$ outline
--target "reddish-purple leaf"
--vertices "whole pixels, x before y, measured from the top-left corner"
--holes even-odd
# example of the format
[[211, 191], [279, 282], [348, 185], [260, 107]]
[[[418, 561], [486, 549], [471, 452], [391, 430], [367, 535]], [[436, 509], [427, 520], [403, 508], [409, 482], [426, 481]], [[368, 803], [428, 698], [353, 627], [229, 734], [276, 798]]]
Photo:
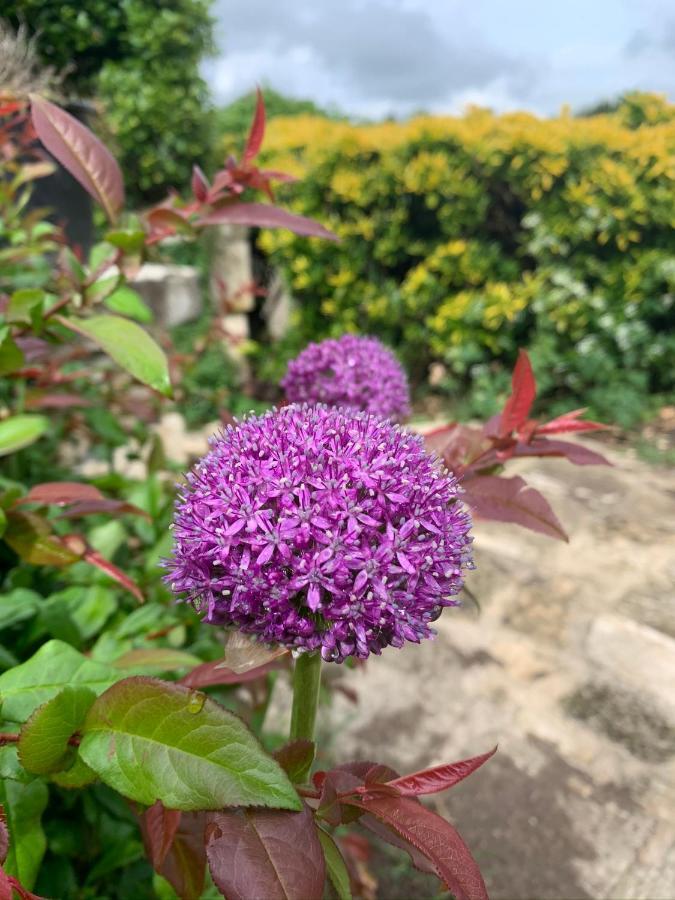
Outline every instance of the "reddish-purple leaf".
[[467, 465], [481, 454], [489, 445], [482, 430], [458, 424], [453, 423], [445, 427], [437, 429], [425, 435], [425, 446], [428, 452], [437, 453], [443, 460], [448, 469], [455, 472]]
[[521, 348], [512, 378], [512, 392], [505, 405], [501, 415], [499, 432], [502, 437], [507, 436], [522, 426], [526, 421], [536, 396], [536, 384], [532, 368], [527, 353]]
[[172, 844], [159, 872], [172, 886], [180, 898], [187, 900], [200, 897], [204, 889], [206, 874], [206, 854], [204, 842], [206, 815], [202, 812], [183, 812]]
[[325, 881], [325, 861], [313, 816], [309, 808], [305, 805], [300, 813], [271, 810], [229, 810], [212, 814], [208, 818], [206, 833], [206, 853], [213, 881], [228, 900], [250, 900], [255, 897], [270, 900], [322, 900]]
[[91, 547], [87, 547], [83, 555], [84, 560], [96, 567], [127, 589], [137, 598], [140, 603], [144, 603], [144, 597], [141, 591], [134, 581], [130, 578], [116, 566]]
[[260, 203], [234, 203], [216, 209], [199, 219], [196, 224], [200, 226], [216, 225], [226, 222], [252, 227], [269, 228], [285, 228], [299, 235], [311, 237], [318, 237], [338, 241], [338, 237], [315, 220], [293, 214], [272, 205]]
[[389, 787], [395, 787], [402, 796], [417, 796], [435, 793], [449, 789], [470, 775], [486, 762], [496, 751], [497, 747], [487, 753], [451, 764], [438, 766], [407, 775], [388, 782]]
[[284, 183], [293, 183], [299, 180], [296, 176], [276, 170], [260, 170], [260, 173], [265, 179], [277, 181]]
[[595, 431], [608, 429], [610, 426], [600, 423], [588, 420], [581, 420], [578, 418], [586, 412], [586, 408], [581, 408], [569, 412], [546, 423], [537, 425], [535, 433], [538, 437], [540, 435]]
[[14, 900], [15, 892], [21, 900], [47, 900], [35, 894], [23, 887], [19, 881], [14, 877], [8, 875], [0, 866], [0, 900]]
[[13, 900], [13, 884], [9, 877], [0, 866], [0, 900]]
[[222, 666], [222, 659], [217, 661], [204, 663], [198, 666], [180, 680], [183, 685], [195, 689], [219, 685], [231, 685], [247, 683], [262, 677], [279, 665], [276, 661], [269, 662], [263, 665], [240, 674]]
[[146, 219], [153, 231], [157, 230], [162, 231], [172, 231], [176, 230], [180, 232], [190, 231], [189, 214], [176, 209], [165, 207], [158, 207], [146, 214]]
[[32, 122], [39, 139], [52, 156], [71, 174], [104, 209], [109, 219], [114, 222], [124, 203], [124, 190], [122, 174], [114, 157], [98, 138], [84, 125], [65, 111], [34, 93], [30, 96]]
[[74, 394], [65, 393], [51, 394], [37, 392], [26, 397], [25, 405], [26, 409], [65, 409], [75, 407], [89, 407], [93, 404], [88, 399]]
[[201, 896], [205, 882], [206, 856], [204, 846], [204, 833], [206, 821], [204, 813], [185, 813], [167, 809], [158, 801], [140, 816], [140, 826], [147, 855], [154, 869], [170, 883], [179, 897], [189, 900]]
[[605, 457], [581, 444], [566, 441], [543, 438], [535, 439], [526, 443], [518, 442], [513, 449], [513, 456], [532, 456], [541, 457], [550, 456], [563, 457], [577, 465], [613, 465]]
[[436, 869], [432, 863], [414, 846], [401, 838], [398, 834], [374, 816], [370, 814], [363, 814], [358, 821], [359, 825], [370, 831], [389, 844], [408, 853], [413, 864], [418, 870], [430, 874], [436, 875]]
[[76, 482], [46, 482], [32, 487], [27, 494], [18, 500], [17, 504], [38, 503], [42, 505], [65, 505], [84, 500], [101, 500], [105, 499], [102, 493], [92, 485]]
[[555, 514], [546, 499], [519, 476], [507, 478], [491, 475], [476, 475], [463, 481], [462, 485], [465, 491], [464, 500], [478, 517], [490, 520], [512, 523], [566, 542], [568, 538]]
[[84, 500], [74, 503], [58, 516], [58, 518], [78, 518], [94, 514], [105, 513], [112, 515], [130, 514], [142, 516], [151, 522], [151, 517], [147, 512], [132, 504], [124, 501], [103, 498], [99, 500]]
[[25, 363], [32, 363], [41, 361], [48, 357], [52, 351], [51, 345], [47, 342], [39, 338], [32, 336], [18, 336], [14, 341], [24, 355]]
[[264, 136], [265, 128], [265, 108], [263, 96], [259, 86], [256, 90], [256, 107], [252, 123], [243, 154], [242, 160], [245, 165], [253, 160], [258, 154], [261, 148]]
[[209, 184], [207, 179], [200, 167], [194, 164], [191, 183], [193, 194], [196, 200], [202, 203], [206, 200], [209, 189]]
[[347, 801], [373, 815], [412, 845], [432, 863], [437, 874], [458, 900], [488, 900], [485, 884], [475, 861], [463, 840], [452, 825], [411, 797], [392, 797], [381, 793]]
[[159, 800], [152, 805], [140, 816], [140, 827], [147, 856], [155, 870], [159, 871], [169, 851], [179, 824], [181, 816], [181, 811], [166, 809]]
[[282, 767], [293, 783], [298, 783], [311, 764], [314, 759], [315, 751], [315, 746], [313, 742], [305, 739], [298, 739], [283, 746], [273, 754], [278, 763]]

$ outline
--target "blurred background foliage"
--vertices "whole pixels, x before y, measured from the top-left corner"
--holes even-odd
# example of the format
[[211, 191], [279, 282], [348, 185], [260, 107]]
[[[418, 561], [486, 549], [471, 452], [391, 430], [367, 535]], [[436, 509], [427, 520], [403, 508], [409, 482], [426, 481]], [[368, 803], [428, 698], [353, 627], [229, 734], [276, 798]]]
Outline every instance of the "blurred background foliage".
[[318, 217], [342, 237], [339, 245], [315, 243], [284, 232], [264, 232], [257, 244], [282, 271], [299, 304], [286, 356], [310, 340], [350, 330], [376, 334], [400, 350], [419, 387], [427, 383], [430, 365], [434, 387], [457, 401], [466, 414], [492, 414], [519, 346], [529, 347], [545, 399], [552, 412], [575, 397], [595, 414], [625, 426], [635, 423], [672, 390], [675, 353], [675, 255], [673, 185], [675, 178], [675, 107], [659, 95], [629, 94], [606, 111], [575, 118], [565, 111], [555, 119], [540, 119], [524, 112], [498, 116], [476, 107], [460, 118], [418, 117], [409, 121], [359, 125], [313, 116], [274, 119], [266, 143], [267, 163], [301, 178], [282, 195], [300, 213]]
[[43, 63], [64, 74], [63, 93], [70, 100], [94, 99], [102, 111], [102, 126], [110, 132], [102, 136], [108, 140], [125, 173], [128, 198], [132, 205], [144, 205], [163, 198], [170, 188], [184, 189], [189, 183], [193, 162], [208, 168], [213, 159], [215, 131], [209, 94], [199, 69], [200, 61], [213, 50], [211, 0], [163, 0], [159, 3], [143, 0], [67, 0], [61, 3], [45, 3], [40, 0], [6, 0], [0, 14], [16, 28], [23, 23], [34, 38]]

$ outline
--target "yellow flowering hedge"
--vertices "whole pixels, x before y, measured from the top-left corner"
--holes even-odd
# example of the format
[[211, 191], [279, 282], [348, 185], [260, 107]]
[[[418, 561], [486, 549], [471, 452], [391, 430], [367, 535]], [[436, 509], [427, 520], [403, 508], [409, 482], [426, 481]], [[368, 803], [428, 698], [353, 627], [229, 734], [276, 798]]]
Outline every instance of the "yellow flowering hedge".
[[301, 177], [283, 196], [297, 212], [319, 218], [341, 236], [340, 244], [311, 241], [283, 232], [266, 231], [259, 239], [260, 248], [283, 270], [299, 303], [297, 338], [303, 341], [350, 330], [374, 333], [396, 346], [420, 381], [433, 361], [445, 364], [449, 387], [511, 364], [518, 345], [530, 346], [550, 396], [576, 394], [606, 414], [633, 398], [638, 405], [646, 393], [664, 393], [673, 387], [675, 290], [675, 107], [657, 95], [628, 96], [613, 113], [577, 118], [565, 113], [551, 120], [520, 112], [499, 116], [474, 108], [461, 117], [418, 117], [406, 122], [359, 126], [312, 116], [272, 120], [266, 138], [267, 162]]

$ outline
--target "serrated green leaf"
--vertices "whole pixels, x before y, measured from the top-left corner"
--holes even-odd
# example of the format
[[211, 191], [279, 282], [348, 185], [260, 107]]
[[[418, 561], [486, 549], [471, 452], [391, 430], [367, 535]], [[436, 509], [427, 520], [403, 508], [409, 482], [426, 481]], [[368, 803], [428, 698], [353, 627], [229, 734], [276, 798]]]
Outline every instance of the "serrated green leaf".
[[69, 740], [82, 724], [90, 708], [96, 700], [96, 694], [89, 688], [79, 685], [65, 687], [58, 694], [36, 709], [21, 729], [18, 745], [19, 760], [27, 771], [39, 775], [49, 774], [67, 768], [76, 754], [75, 748], [69, 745]]
[[168, 808], [189, 811], [221, 808], [225, 806], [268, 806], [296, 810], [302, 809], [299, 798], [285, 774], [274, 760], [268, 756], [243, 722], [201, 692], [153, 678], [133, 677], [119, 682], [103, 694], [90, 710], [81, 732], [80, 756], [106, 783], [124, 796], [149, 806], [159, 800]]
[[92, 339], [114, 360], [136, 378], [163, 394], [171, 395], [171, 387], [167, 359], [162, 349], [139, 325], [127, 319], [111, 315], [101, 315], [86, 319], [74, 319], [59, 317], [59, 321], [67, 327]]
[[88, 687], [98, 695], [120, 678], [120, 672], [108, 665], [90, 660], [69, 645], [59, 640], [51, 640], [45, 644], [26, 662], [0, 675], [0, 718], [13, 722], [24, 722], [36, 708], [53, 697], [68, 685], [80, 685]]
[[153, 321], [153, 315], [151, 310], [144, 302], [137, 292], [126, 286], [121, 286], [111, 294], [104, 299], [105, 306], [113, 312], [132, 318], [142, 323], [147, 324]]
[[0, 422], [0, 456], [4, 456], [30, 445], [43, 435], [49, 429], [49, 419], [43, 415], [23, 414], [11, 417]]
[[6, 593], [0, 594], [0, 630], [4, 629], [30, 618], [36, 613], [41, 599], [40, 595], [33, 591], [25, 588], [17, 588]]
[[321, 828], [318, 828], [318, 835], [323, 851], [326, 864], [327, 874], [339, 900], [352, 900], [349, 876], [344, 860], [333, 838]]
[[10, 836], [9, 852], [3, 867], [6, 873], [16, 877], [28, 891], [33, 887], [42, 858], [46, 848], [46, 841], [41, 822], [41, 817], [48, 801], [48, 789], [43, 781], [37, 779], [27, 783], [12, 780], [0, 781], [0, 803], [4, 809]]

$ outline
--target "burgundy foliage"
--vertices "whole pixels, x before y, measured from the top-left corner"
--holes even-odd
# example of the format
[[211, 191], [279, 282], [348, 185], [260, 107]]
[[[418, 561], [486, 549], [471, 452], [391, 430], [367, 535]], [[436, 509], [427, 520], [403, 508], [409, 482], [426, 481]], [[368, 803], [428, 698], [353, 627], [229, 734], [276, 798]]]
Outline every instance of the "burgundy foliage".
[[[150, 228], [148, 243], [152, 244], [176, 233], [191, 233], [201, 228], [228, 222], [251, 227], [286, 228], [303, 236], [337, 240], [334, 234], [314, 220], [288, 212], [273, 205], [274, 197], [272, 182], [287, 182], [295, 180], [292, 176], [276, 171], [259, 169], [254, 162], [261, 148], [265, 130], [265, 109], [262, 94], [258, 89], [256, 109], [241, 161], [229, 157], [210, 183], [198, 166], [193, 169], [192, 184], [193, 198], [184, 204], [175, 194], [146, 213], [146, 220]], [[252, 190], [262, 191], [269, 199], [271, 203], [241, 202], [242, 194]]]
[[141, 831], [147, 856], [154, 869], [168, 881], [181, 899], [199, 897], [203, 891], [206, 871], [206, 855], [204, 843], [204, 834], [207, 816], [203, 813], [189, 813], [166, 809], [158, 800], [139, 817]]
[[567, 536], [547, 500], [520, 477], [502, 478], [501, 471], [508, 460], [520, 457], [562, 457], [577, 465], [610, 464], [604, 456], [580, 444], [561, 440], [550, 440], [549, 435], [591, 432], [606, 429], [607, 425], [581, 419], [584, 409], [577, 409], [544, 423], [529, 417], [536, 397], [536, 382], [528, 355], [521, 348], [512, 378], [512, 391], [501, 413], [489, 420], [482, 428], [465, 426], [455, 422], [425, 434], [426, 449], [439, 455], [447, 467], [456, 475], [464, 489], [464, 499], [477, 518], [512, 523], [558, 539], [567, 540]]
[[62, 109], [39, 96], [31, 95], [32, 123], [41, 142], [52, 155], [91, 195], [102, 206], [110, 220], [114, 222], [124, 203], [124, 191], [122, 174], [116, 161], [108, 149], [83, 125]]
[[270, 810], [227, 810], [209, 815], [206, 831], [206, 852], [211, 875], [218, 889], [230, 900], [249, 900], [260, 897], [269, 900], [322, 900], [326, 874], [323, 853], [313, 815], [306, 804], [301, 813]]

